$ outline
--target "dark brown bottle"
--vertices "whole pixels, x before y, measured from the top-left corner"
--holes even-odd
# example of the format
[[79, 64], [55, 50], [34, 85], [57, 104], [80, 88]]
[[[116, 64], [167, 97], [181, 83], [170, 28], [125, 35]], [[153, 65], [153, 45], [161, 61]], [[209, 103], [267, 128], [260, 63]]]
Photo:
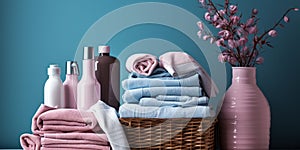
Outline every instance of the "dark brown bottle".
[[118, 111], [120, 104], [120, 63], [118, 59], [112, 56], [110, 56], [110, 47], [108, 46], [99, 46], [98, 49], [99, 57], [97, 58], [96, 65], [96, 69], [95, 74], [98, 81], [101, 85], [101, 100], [112, 107], [113, 107]]

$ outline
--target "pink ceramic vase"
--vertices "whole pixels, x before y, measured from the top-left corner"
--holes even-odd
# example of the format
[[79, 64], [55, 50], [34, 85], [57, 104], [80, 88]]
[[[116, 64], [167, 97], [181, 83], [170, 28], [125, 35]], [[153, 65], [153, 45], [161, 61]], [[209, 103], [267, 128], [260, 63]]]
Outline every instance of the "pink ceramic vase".
[[240, 149], [255, 150], [265, 150], [269, 149], [270, 129], [270, 108], [267, 100], [261, 91], [256, 84], [256, 67], [233, 67], [232, 80], [232, 84], [229, 88], [225, 94], [224, 101], [219, 115], [220, 127], [220, 139], [221, 149], [230, 150]]

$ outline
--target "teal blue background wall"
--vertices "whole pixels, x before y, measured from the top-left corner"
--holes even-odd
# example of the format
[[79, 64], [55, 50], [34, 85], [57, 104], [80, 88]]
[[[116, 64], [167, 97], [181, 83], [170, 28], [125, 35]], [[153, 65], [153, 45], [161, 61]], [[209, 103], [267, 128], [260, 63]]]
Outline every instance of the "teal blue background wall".
[[[19, 136], [23, 133], [30, 132], [31, 119], [37, 108], [43, 101], [43, 84], [47, 78], [46, 69], [49, 63], [55, 62], [64, 67], [65, 60], [69, 59], [73, 59], [79, 42], [84, 34], [92, 24], [104, 15], [120, 7], [131, 4], [141, 2], [149, 2], [145, 0], [131, 0], [121, 1], [99, 0], [0, 0], [0, 67], [1, 72], [0, 77], [0, 116], [1, 120], [0, 133], [0, 148], [20, 148], [19, 141]], [[271, 140], [270, 148], [274, 149], [279, 148], [296, 148], [300, 149], [299, 137], [300, 133], [300, 117], [297, 115], [300, 114], [299, 88], [300, 82], [300, 63], [298, 62], [300, 55], [299, 43], [300, 27], [300, 12], [290, 14], [291, 22], [285, 25], [286, 27], [279, 31], [278, 37], [271, 40], [275, 48], [271, 49], [267, 49], [263, 55], [265, 58], [265, 63], [257, 67], [257, 76], [258, 84], [268, 99], [271, 107], [272, 115]], [[183, 44], [190, 42], [188, 38], [183, 38], [179, 41], [175, 31], [163, 26], [147, 25], [140, 25], [123, 31], [112, 39], [109, 44], [113, 46], [115, 55], [117, 55], [127, 46], [133, 42], [145, 38], [163, 38], [174, 42], [178, 41], [182, 47], [190, 47]], [[261, 19], [259, 26], [261, 30], [271, 26], [281, 15], [288, 7], [300, 7], [299, 2], [294, 0], [276, 1], [270, 0], [258, 1], [246, 0], [244, 1], [231, 1], [234, 2], [239, 2], [239, 7], [245, 15], [253, 8], [258, 8]], [[203, 16], [204, 12], [200, 7], [197, 0], [154, 0], [154, 2], [163, 2], [178, 6], [183, 8], [198, 16]], [[228, 86], [231, 78], [231, 71], [228, 65]], [[212, 27], [212, 32], [217, 32]], [[63, 74], [61, 79], [65, 80]], [[127, 18], [120, 18], [121, 21]]]

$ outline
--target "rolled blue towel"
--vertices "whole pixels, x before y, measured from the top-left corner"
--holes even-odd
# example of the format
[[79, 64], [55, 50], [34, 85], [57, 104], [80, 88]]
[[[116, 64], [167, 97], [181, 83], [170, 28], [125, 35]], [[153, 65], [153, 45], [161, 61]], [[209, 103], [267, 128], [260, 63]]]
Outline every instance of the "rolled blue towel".
[[166, 106], [177, 107], [189, 107], [201, 105], [203, 106], [208, 105], [208, 97], [204, 97], [206, 96], [202, 97], [193, 97], [188, 101], [183, 102], [171, 101], [160, 101], [155, 98], [147, 98], [145, 97], [140, 99], [139, 104], [139, 105], [144, 106], [162, 107]]
[[214, 111], [208, 106], [196, 106], [183, 108], [181, 107], [167, 107], [169, 106], [163, 107], [144, 107], [137, 104], [132, 104], [124, 103], [119, 109], [119, 114], [121, 118], [199, 118], [214, 117], [215, 115]]
[[153, 87], [149, 88], [142, 88], [130, 90], [126, 90], [122, 96], [124, 102], [129, 103], [138, 103], [141, 98], [144, 97], [155, 97], [159, 95], [175, 95], [179, 96], [181, 95], [185, 95], [193, 97], [198, 97], [203, 96], [202, 93], [202, 88], [198, 87]]
[[152, 87], [168, 87], [179, 86], [188, 87], [192, 86], [199, 87], [200, 85], [199, 75], [197, 74], [194, 75], [187, 78], [178, 79], [170, 78], [131, 78], [123, 80], [122, 85], [125, 90], [135, 89], [139, 88]]

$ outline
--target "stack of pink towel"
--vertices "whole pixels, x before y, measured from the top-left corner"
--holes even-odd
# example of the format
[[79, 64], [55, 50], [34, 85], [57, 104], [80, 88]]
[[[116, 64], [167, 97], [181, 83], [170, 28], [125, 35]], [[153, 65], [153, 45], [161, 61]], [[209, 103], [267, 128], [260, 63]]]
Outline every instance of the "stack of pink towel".
[[107, 137], [103, 132], [99, 126], [97, 121], [92, 112], [81, 111], [74, 109], [59, 109], [42, 105], [41, 105], [34, 116], [32, 120], [32, 125], [31, 127], [33, 134], [25, 134], [21, 135], [20, 140], [21, 145], [23, 149], [28, 150], [57, 150], [62, 149], [66, 150], [81, 149], [91, 150], [96, 149], [106, 150], [110, 149], [110, 146]]

